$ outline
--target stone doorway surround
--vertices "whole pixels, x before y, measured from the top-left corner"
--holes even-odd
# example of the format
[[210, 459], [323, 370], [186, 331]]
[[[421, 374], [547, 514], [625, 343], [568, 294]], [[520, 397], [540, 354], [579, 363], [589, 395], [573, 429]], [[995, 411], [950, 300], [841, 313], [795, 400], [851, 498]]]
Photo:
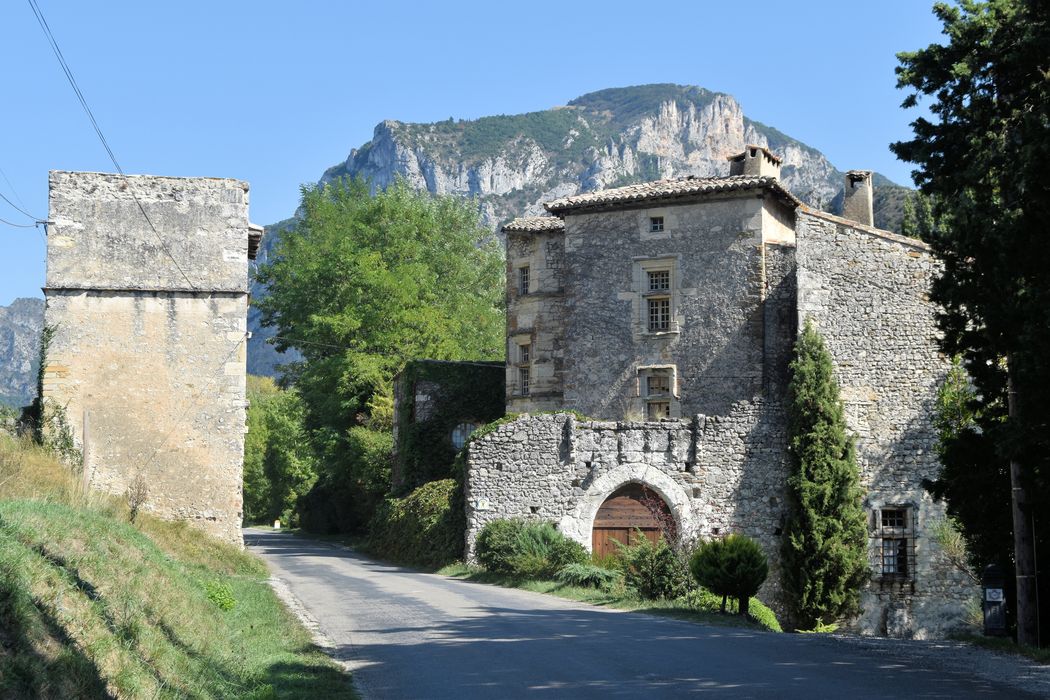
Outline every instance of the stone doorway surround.
[[616, 466], [594, 479], [586, 488], [572, 512], [559, 520], [559, 528], [566, 536], [581, 543], [590, 551], [592, 547], [592, 528], [595, 517], [604, 502], [617, 490], [630, 483], [637, 483], [653, 491], [661, 497], [669, 508], [679, 527], [684, 541], [689, 541], [696, 537], [699, 525], [694, 517], [690, 498], [684, 488], [662, 471], [644, 463], [628, 463]]

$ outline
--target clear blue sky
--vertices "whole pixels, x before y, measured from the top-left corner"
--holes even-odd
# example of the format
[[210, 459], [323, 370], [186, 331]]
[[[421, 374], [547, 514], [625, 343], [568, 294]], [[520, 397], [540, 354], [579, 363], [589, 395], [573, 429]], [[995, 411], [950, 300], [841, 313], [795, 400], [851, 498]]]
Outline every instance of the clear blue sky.
[[[903, 95], [894, 89], [895, 53], [942, 40], [928, 0], [752, 2], [615, 2], [441, 3], [242, 0], [182, 0], [178, 2], [37, 0], [120, 163], [128, 173], [237, 177], [251, 182], [251, 220], [263, 225], [293, 214], [300, 184], [316, 181], [324, 170], [370, 139], [375, 124], [384, 119], [420, 122], [542, 110], [600, 88], [658, 82], [693, 84], [735, 95], [747, 114], [823, 151], [838, 168], [873, 168], [902, 183], [909, 183], [909, 166], [895, 161], [886, 144], [908, 136], [911, 116], [899, 108]], [[0, 2], [0, 170], [0, 192], [36, 216], [47, 214], [47, 174], [50, 169], [112, 171], [112, 166], [80, 108], [25, 0]], [[44, 279], [44, 246], [40, 232], [0, 225], [0, 306], [19, 296], [39, 296]], [[0, 218], [24, 224], [28, 219], [0, 200]]]

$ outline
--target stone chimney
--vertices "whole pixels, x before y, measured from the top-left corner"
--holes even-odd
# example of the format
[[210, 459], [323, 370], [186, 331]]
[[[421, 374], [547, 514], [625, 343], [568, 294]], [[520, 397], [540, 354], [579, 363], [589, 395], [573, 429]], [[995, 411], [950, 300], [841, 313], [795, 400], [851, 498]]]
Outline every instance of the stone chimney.
[[874, 226], [873, 205], [872, 171], [862, 170], [851, 170], [846, 173], [842, 216], [846, 218], [868, 226]]
[[737, 155], [728, 157], [730, 164], [730, 175], [767, 176], [779, 179], [781, 159], [764, 147], [753, 145], [748, 145], [743, 152]]

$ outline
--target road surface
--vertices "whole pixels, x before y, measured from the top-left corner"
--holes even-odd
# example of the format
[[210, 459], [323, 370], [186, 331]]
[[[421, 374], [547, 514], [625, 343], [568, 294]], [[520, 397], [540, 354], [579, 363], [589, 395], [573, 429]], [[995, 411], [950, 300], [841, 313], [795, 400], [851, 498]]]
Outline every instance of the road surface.
[[663, 698], [691, 696], [810, 698], [913, 698], [1036, 697], [957, 669], [940, 668], [928, 657], [909, 653], [910, 645], [900, 641], [872, 650], [821, 636], [765, 633], [697, 624], [643, 614], [614, 611], [538, 594], [462, 581], [379, 563], [347, 549], [283, 533], [245, 529], [246, 544], [268, 562], [273, 572], [317, 621], [334, 657], [348, 664], [365, 698], [593, 698], [626, 697]]

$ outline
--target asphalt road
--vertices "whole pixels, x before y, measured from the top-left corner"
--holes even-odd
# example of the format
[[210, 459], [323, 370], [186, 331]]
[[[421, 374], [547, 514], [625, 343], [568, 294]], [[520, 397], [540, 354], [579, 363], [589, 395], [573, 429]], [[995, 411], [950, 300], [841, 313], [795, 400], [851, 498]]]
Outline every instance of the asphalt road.
[[311, 614], [330, 643], [333, 656], [348, 663], [365, 698], [533, 698], [680, 697], [702, 693], [727, 697], [833, 698], [911, 698], [1036, 697], [978, 678], [964, 670], [939, 668], [926, 656], [910, 654], [907, 642], [874, 653], [840, 641], [812, 635], [775, 634], [709, 626], [641, 614], [614, 611], [547, 596], [462, 581], [378, 563], [346, 549], [282, 533], [246, 529], [246, 544], [269, 563], [272, 571]]

